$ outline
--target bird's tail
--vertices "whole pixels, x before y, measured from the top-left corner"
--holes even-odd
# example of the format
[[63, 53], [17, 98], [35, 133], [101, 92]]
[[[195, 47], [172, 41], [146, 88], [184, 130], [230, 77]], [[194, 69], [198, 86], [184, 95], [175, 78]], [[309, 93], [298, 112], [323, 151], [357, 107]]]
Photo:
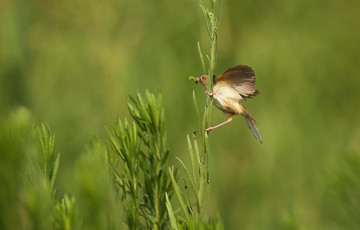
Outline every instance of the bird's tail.
[[243, 115], [245, 118], [248, 125], [249, 129], [251, 129], [253, 133], [255, 138], [262, 144], [263, 143], [257, 127], [256, 122], [256, 121], [252, 116], [245, 108], [246, 107], [243, 107], [243, 111], [244, 111]]

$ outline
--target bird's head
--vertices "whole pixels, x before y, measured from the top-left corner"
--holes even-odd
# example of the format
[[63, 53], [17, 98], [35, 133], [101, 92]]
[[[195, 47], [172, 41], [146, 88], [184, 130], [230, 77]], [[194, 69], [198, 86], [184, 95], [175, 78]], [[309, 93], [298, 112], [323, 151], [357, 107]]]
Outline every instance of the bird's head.
[[195, 82], [196, 84], [200, 82], [205, 88], [208, 88], [208, 83], [207, 78], [208, 80], [208, 75], [203, 75], [195, 78]]
[[[207, 90], [208, 88], [208, 75], [206, 74], [204, 75], [202, 75], [198, 77], [191, 77], [188, 79], [193, 80], [194, 80], [195, 83], [198, 84], [196, 83], [201, 83]], [[213, 77], [213, 81], [215, 85], [215, 78], [216, 78], [214, 74]]]

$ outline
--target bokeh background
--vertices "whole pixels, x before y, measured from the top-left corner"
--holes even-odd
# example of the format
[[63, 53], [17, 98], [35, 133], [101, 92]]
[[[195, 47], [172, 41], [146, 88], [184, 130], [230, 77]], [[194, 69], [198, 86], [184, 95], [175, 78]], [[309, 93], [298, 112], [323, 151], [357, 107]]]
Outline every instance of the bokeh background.
[[[211, 182], [210, 215], [214, 216], [219, 213], [226, 229], [358, 229], [360, 225], [360, 80], [359, 74], [360, 54], [360, 2], [353, 0], [335, 1], [313, 0], [294, 1], [276, 0], [267, 1], [223, 0], [218, 34], [217, 75], [236, 64], [246, 64], [253, 67], [257, 75], [257, 85], [261, 93], [256, 98], [246, 101], [245, 105], [257, 120], [264, 144], [257, 143], [242, 117], [236, 117], [233, 122], [211, 133], [210, 138], [211, 153], [210, 158]], [[63, 155], [58, 178], [59, 193], [71, 192], [74, 164], [93, 135], [104, 138], [106, 134], [105, 126], [113, 124], [117, 117], [129, 117], [126, 107], [128, 96], [148, 89], [154, 92], [162, 92], [166, 114], [166, 127], [172, 162], [176, 165], [175, 156], [187, 158], [186, 136], [198, 127], [192, 100], [192, 91], [196, 92], [199, 104], [203, 105], [205, 101], [204, 89], [188, 80], [188, 76], [203, 74], [197, 50], [198, 40], [206, 53], [208, 43], [204, 20], [196, 0], [171, 1], [110, 0], [100, 1], [65, 0], [61, 1], [27, 1], [9, 0], [0, 2], [0, 114], [6, 114], [20, 106], [28, 108], [37, 122], [45, 122], [56, 132], [57, 150]], [[213, 125], [223, 121], [226, 117], [214, 108], [212, 114]]]

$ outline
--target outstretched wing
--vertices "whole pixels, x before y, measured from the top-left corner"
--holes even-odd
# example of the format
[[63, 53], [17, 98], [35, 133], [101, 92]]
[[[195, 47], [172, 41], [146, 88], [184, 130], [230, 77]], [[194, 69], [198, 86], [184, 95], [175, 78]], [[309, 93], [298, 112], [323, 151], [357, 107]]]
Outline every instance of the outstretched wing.
[[239, 65], [229, 69], [216, 79], [216, 83], [226, 84], [232, 87], [244, 98], [248, 98], [254, 96], [260, 92], [256, 89], [256, 84], [255, 82], [256, 78], [255, 73], [252, 69], [251, 67], [244, 65]]

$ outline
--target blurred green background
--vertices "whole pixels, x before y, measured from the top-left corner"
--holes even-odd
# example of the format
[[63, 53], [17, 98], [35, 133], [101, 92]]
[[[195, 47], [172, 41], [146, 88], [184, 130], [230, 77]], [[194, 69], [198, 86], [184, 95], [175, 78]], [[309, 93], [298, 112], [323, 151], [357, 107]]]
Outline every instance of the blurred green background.
[[[211, 184], [210, 215], [220, 214], [226, 229], [358, 229], [360, 225], [360, 80], [359, 74], [360, 56], [360, 2], [353, 0], [336, 1], [310, 0], [296, 1], [274, 0], [268, 1], [224, 0], [218, 34], [217, 75], [238, 63], [252, 66], [257, 75], [257, 85], [261, 93], [253, 99], [246, 101], [245, 105], [257, 120], [264, 144], [257, 143], [242, 117], [236, 117], [233, 122], [211, 133], [210, 138], [211, 154], [210, 158]], [[189, 81], [187, 76], [203, 74], [197, 50], [198, 40], [206, 52], [208, 43], [203, 16], [196, 0], [172, 1], [107, 0], [103, 1], [38, 1], [7, 0], [0, 3], [0, 111], [3, 115], [20, 106], [26, 106], [38, 122], [45, 122], [56, 132], [57, 150], [63, 155], [58, 178], [59, 193], [71, 192], [74, 164], [93, 134], [104, 138], [106, 132], [104, 126], [112, 124], [116, 118], [129, 116], [125, 105], [129, 96], [147, 89], [156, 92], [162, 92], [166, 114], [167, 134], [174, 164], [176, 156], [187, 158], [186, 136], [198, 127], [192, 100], [192, 91], [195, 90], [200, 106], [205, 102], [204, 88]], [[214, 108], [212, 114], [212, 123], [216, 124], [227, 119], [222, 113]]]

